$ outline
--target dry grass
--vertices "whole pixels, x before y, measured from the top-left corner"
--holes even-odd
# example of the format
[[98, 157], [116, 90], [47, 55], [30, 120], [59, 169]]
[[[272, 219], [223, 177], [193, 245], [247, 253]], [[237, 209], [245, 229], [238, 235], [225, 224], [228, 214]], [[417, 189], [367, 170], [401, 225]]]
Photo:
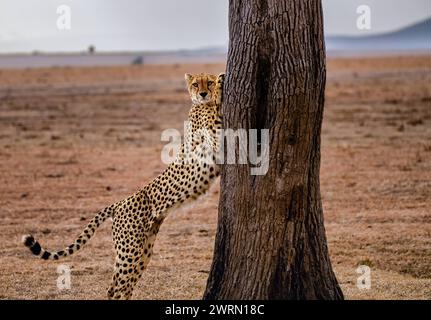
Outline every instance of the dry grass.
[[[97, 210], [132, 193], [165, 168], [159, 158], [164, 143], [160, 141], [161, 130], [168, 128], [181, 128], [190, 104], [182, 81], [184, 72], [209, 71], [217, 72], [225, 68], [220, 65], [178, 65], [172, 66], [115, 67], [109, 68], [61, 68], [0, 72], [0, 299], [103, 299], [111, 276], [113, 257], [110, 222], [104, 224], [87, 247], [75, 256], [61, 262], [44, 262], [33, 258], [20, 243], [21, 234], [33, 233], [46, 247], [56, 249], [70, 243]], [[348, 299], [431, 299], [431, 288], [431, 57], [329, 60], [327, 100], [322, 137], [321, 186], [328, 240], [333, 266]], [[135, 291], [134, 299], [198, 299], [202, 296], [211, 262], [217, 217], [218, 186], [214, 186], [204, 198], [193, 206], [175, 212], [165, 221], [156, 244], [154, 257]], [[56, 286], [56, 268], [62, 262], [72, 268], [72, 289], [60, 292]], [[356, 286], [356, 267], [361, 264], [370, 265], [372, 274], [372, 290], [359, 290]]]

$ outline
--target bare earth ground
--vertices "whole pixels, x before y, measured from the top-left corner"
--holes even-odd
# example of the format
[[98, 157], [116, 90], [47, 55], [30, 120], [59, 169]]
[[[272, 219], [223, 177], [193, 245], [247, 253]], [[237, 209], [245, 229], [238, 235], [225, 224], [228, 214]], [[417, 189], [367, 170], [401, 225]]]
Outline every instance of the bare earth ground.
[[[0, 299], [104, 299], [111, 275], [113, 260], [113, 247], [111, 237], [111, 222], [106, 222], [86, 248], [72, 257], [60, 262], [47, 262], [34, 258], [20, 242], [21, 234], [32, 233], [49, 249], [59, 249], [69, 244], [98, 210], [132, 193], [164, 169], [159, 155], [165, 143], [160, 140], [161, 132], [167, 128], [181, 129], [190, 104], [182, 79], [185, 72], [218, 72], [224, 69], [224, 65], [174, 65], [95, 68], [60, 68], [14, 71], [0, 71]], [[328, 64], [327, 102], [323, 127], [321, 185], [328, 241], [333, 266], [347, 299], [431, 299], [431, 56], [402, 57], [330, 60]], [[135, 290], [134, 299], [201, 299], [211, 263], [216, 224], [219, 189], [217, 184], [198, 204], [172, 213], [162, 226], [151, 263]], [[372, 287], [369, 291], [356, 288], [356, 267], [362, 264], [371, 266]], [[60, 291], [56, 285], [58, 264], [65, 264], [72, 269], [72, 289]]]

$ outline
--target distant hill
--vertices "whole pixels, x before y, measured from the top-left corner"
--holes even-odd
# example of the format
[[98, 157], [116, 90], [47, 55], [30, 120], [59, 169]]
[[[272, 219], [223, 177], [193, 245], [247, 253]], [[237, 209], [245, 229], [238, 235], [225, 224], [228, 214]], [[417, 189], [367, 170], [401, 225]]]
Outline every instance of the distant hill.
[[[186, 50], [151, 52], [97, 52], [90, 55], [86, 52], [64, 53], [50, 53], [36, 52], [24, 54], [0, 54], [0, 69], [7, 68], [29, 68], [60, 66], [89, 66], [155, 64], [188, 63], [199, 63], [226, 62], [227, 47], [211, 47], [192, 50]], [[431, 18], [424, 21], [394, 32], [367, 36], [326, 36], [326, 42], [328, 56], [357, 56], [406, 52], [431, 52]]]
[[330, 36], [326, 37], [327, 50], [334, 51], [338, 50], [347, 51], [357, 50], [362, 51], [374, 51], [409, 50], [431, 50], [431, 18], [421, 22], [410, 26], [397, 31], [382, 34], [366, 36]]

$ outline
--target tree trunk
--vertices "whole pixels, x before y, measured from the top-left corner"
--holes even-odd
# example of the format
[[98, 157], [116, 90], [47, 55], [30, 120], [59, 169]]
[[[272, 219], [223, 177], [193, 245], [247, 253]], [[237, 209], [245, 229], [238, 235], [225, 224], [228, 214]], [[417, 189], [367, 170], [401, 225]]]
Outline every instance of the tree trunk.
[[251, 164], [223, 165], [222, 170], [218, 225], [213, 262], [203, 299], [343, 299], [343, 295], [332, 269], [327, 248], [320, 192], [319, 172], [320, 168], [320, 137], [324, 103], [326, 70], [321, 0], [229, 0], [229, 28], [230, 40], [224, 98], [222, 111], [224, 128], [269, 129], [269, 168], [267, 174], [256, 177], [250, 174]]

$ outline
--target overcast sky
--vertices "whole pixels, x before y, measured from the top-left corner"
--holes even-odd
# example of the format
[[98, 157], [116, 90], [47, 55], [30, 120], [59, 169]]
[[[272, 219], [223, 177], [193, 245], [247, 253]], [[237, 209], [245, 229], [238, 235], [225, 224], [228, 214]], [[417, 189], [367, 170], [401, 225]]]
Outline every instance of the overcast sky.
[[[99, 51], [154, 50], [186, 49], [226, 45], [228, 41], [227, 19], [228, 13], [228, 0], [77, 0], [0, 0], [0, 53], [11, 52], [29, 52], [34, 50], [47, 51], [84, 51], [91, 43]], [[377, 33], [394, 30], [431, 17], [431, 0], [323, 0], [326, 35], [343, 34]], [[369, 5], [371, 9], [371, 31], [360, 31], [356, 29], [357, 7], [363, 4]], [[71, 9], [71, 30], [61, 30], [57, 29], [57, 7], [63, 4], [69, 5]]]

